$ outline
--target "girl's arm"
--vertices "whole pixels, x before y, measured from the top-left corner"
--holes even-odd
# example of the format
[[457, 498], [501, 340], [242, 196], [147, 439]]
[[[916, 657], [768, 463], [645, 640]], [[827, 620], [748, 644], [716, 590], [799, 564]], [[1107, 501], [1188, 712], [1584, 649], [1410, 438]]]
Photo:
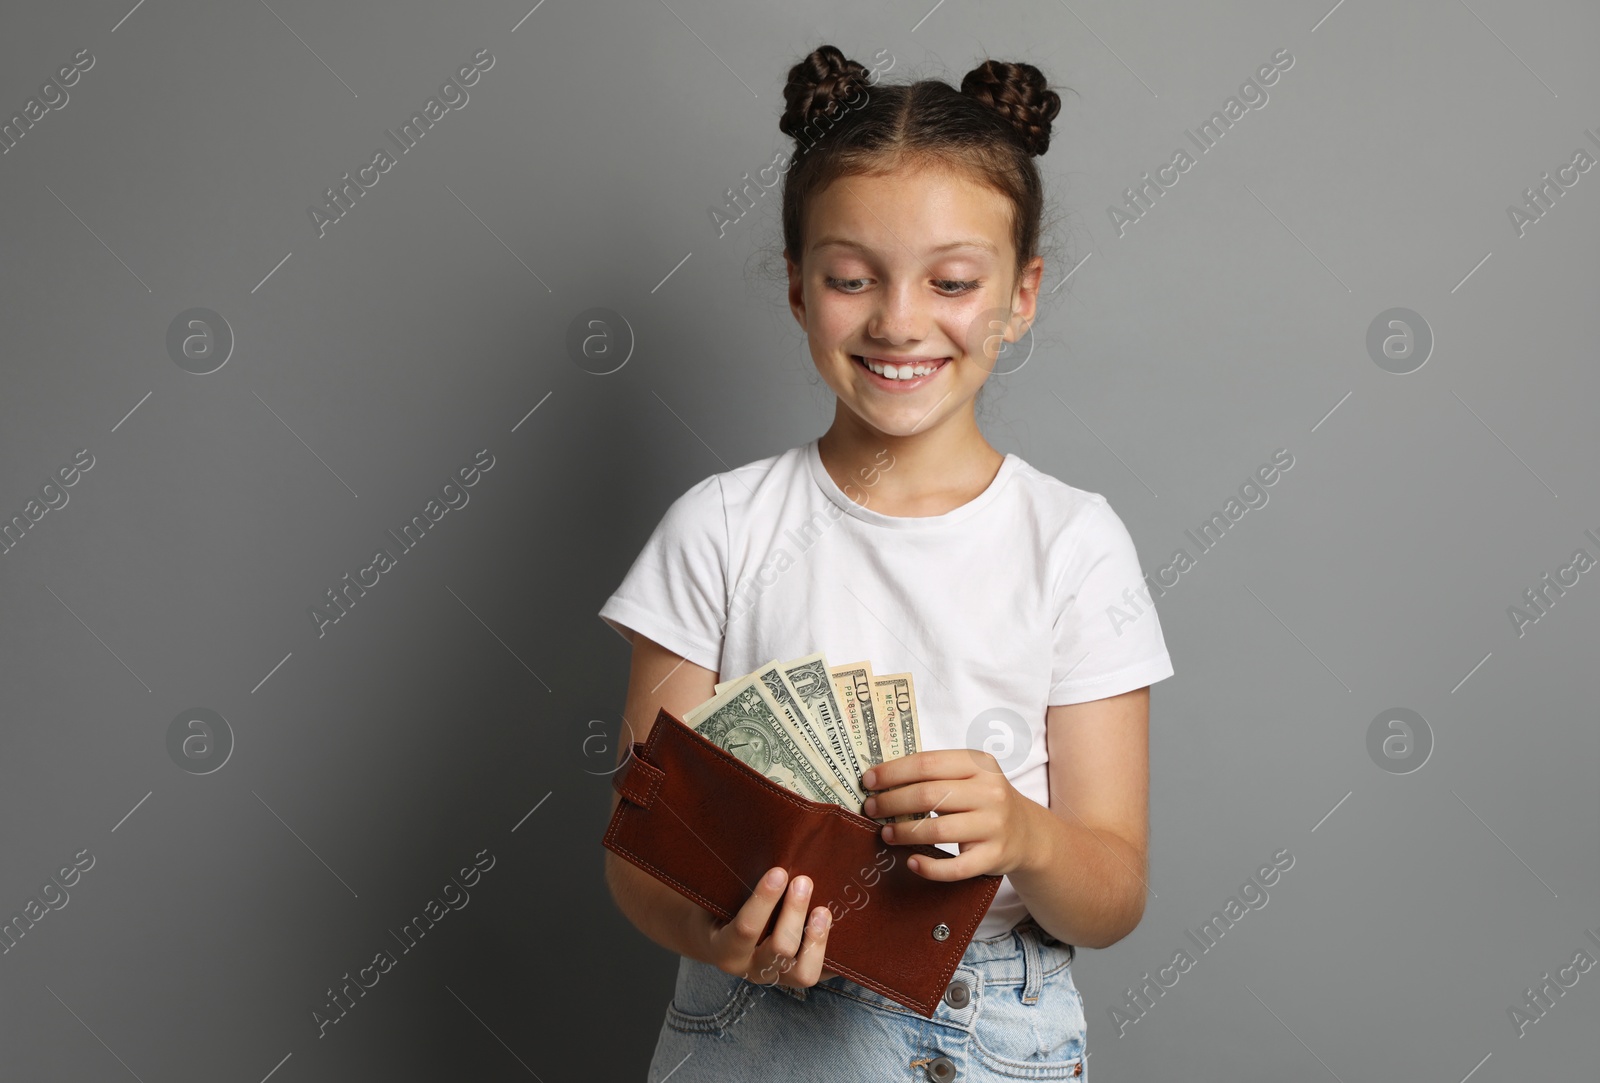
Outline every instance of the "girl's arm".
[[[618, 762], [629, 755], [631, 741], [645, 742], [651, 732], [659, 709], [664, 707], [680, 717], [713, 695], [716, 673], [687, 660], [645, 636], [635, 633], [623, 728], [619, 739]], [[606, 849], [604, 853], [606, 882], [619, 909], [644, 935], [666, 949], [703, 961], [706, 947], [701, 907], [643, 870]], [[611, 789], [611, 810], [613, 815], [621, 795]]]
[[1047, 707], [1046, 729], [1049, 759], [1050, 808], [1029, 802], [1036, 811], [1031, 850], [1023, 865], [1009, 873], [1012, 883], [1038, 923], [1064, 942], [1098, 949], [1109, 946], [1131, 933], [1143, 916], [1147, 888], [1149, 686], [1122, 694], [1084, 703]]

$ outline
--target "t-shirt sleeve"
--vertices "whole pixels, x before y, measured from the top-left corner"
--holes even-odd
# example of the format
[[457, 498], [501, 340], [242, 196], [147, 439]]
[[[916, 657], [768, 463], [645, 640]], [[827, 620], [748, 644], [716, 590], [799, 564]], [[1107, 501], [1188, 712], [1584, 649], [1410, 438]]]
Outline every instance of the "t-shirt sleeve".
[[599, 611], [599, 616], [627, 640], [629, 628], [659, 643], [693, 663], [716, 672], [719, 668], [727, 609], [727, 524], [720, 479], [712, 474], [679, 496], [668, 508], [623, 579]]
[[1063, 533], [1064, 545], [1057, 550], [1059, 571], [1055, 583], [1055, 618], [1051, 686], [1047, 703], [1053, 705], [1078, 703], [1109, 697], [1149, 685], [1175, 674], [1151, 595], [1143, 577], [1134, 542], [1122, 521], [1098, 493], [1095, 504], [1076, 527]]

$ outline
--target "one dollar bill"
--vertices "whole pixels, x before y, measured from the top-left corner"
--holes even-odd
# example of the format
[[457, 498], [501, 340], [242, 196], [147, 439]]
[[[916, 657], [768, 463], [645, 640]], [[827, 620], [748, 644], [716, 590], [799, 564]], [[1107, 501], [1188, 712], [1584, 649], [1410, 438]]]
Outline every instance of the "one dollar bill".
[[781, 708], [754, 672], [731, 683], [725, 690], [690, 712], [684, 721], [708, 740], [732, 754], [779, 785], [810, 800], [850, 807], [848, 796], [837, 793], [825, 779], [821, 770], [789, 731]]

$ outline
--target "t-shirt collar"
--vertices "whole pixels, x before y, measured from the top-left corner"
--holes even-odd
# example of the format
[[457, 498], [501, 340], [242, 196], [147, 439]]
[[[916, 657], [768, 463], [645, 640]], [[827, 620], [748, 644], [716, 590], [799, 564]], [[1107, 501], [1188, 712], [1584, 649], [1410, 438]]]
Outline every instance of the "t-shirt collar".
[[[968, 502], [942, 514], [930, 516], [892, 516], [861, 505], [840, 489], [821, 461], [817, 438], [805, 445], [805, 457], [813, 478], [819, 488], [828, 499], [854, 517], [871, 525], [891, 529], [912, 530], [942, 527], [957, 523], [973, 515], [995, 500], [1021, 465], [1022, 460], [1012, 453], [1006, 453], [997, 474], [983, 491]], [[866, 497], [870, 505], [870, 487], [863, 483], [857, 487]]]

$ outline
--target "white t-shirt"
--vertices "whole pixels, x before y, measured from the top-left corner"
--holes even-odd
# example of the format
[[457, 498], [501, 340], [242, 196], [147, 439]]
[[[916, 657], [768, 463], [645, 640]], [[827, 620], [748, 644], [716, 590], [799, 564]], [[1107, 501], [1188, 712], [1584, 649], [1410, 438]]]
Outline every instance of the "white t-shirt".
[[[815, 441], [704, 479], [675, 499], [599, 616], [626, 638], [630, 627], [728, 681], [766, 663], [823, 651], [830, 666], [867, 659], [877, 675], [910, 671], [924, 749], [971, 747], [993, 752], [1015, 789], [1044, 806], [1049, 804], [1045, 707], [1100, 699], [1149, 685], [1174, 673], [1131, 537], [1103, 496], [1067, 485], [1009, 453], [989, 487], [971, 501], [939, 516], [894, 517], [871, 509], [870, 474], [849, 491], [870, 506], [858, 505], [826, 472]], [[1017, 924], [1028, 910], [1006, 877], [974, 937], [993, 937]]]

